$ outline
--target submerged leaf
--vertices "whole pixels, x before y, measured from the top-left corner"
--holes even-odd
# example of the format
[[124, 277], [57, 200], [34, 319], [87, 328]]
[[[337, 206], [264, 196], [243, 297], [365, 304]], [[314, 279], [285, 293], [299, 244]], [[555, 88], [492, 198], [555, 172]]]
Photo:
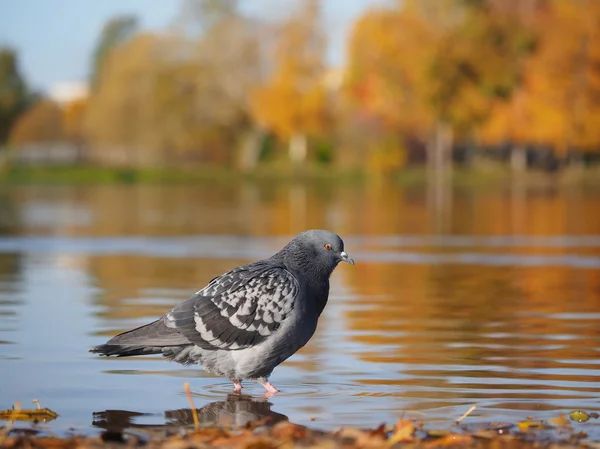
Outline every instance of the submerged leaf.
[[581, 422], [586, 422], [590, 419], [590, 415], [587, 413], [583, 411], [575, 410], [577, 411], [573, 411], [569, 414], [569, 418], [574, 421]]

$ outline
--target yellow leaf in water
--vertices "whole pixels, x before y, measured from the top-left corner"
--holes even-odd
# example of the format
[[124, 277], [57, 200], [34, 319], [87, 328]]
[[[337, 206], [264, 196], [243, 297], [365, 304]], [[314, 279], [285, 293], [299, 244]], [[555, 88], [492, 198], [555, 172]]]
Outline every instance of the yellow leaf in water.
[[56, 419], [59, 415], [51, 410], [47, 408], [43, 408], [39, 409], [20, 409], [4, 410], [0, 411], [0, 420], [9, 421], [35, 421], [48, 422]]
[[518, 426], [521, 431], [527, 431], [532, 428], [535, 429], [543, 428], [545, 424], [541, 421], [537, 421], [529, 420], [527, 421], [523, 421], [518, 423]]

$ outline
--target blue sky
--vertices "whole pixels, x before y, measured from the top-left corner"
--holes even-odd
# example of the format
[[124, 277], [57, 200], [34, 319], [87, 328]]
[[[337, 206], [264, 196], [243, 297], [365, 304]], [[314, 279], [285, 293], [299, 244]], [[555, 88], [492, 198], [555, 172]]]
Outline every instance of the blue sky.
[[[180, 0], [0, 0], [0, 45], [8, 45], [18, 50], [21, 70], [31, 86], [46, 91], [58, 82], [86, 80], [90, 63], [90, 56], [103, 25], [111, 17], [122, 14], [135, 14], [139, 19], [143, 29], [160, 29], [169, 25], [176, 16], [180, 7]], [[368, 6], [380, 3], [384, 0], [322, 0], [330, 43], [328, 58], [333, 64], [338, 64], [343, 60], [345, 48], [344, 42], [346, 33], [353, 22]], [[287, 0], [242, 0], [243, 8], [252, 13], [285, 14], [281, 6]]]

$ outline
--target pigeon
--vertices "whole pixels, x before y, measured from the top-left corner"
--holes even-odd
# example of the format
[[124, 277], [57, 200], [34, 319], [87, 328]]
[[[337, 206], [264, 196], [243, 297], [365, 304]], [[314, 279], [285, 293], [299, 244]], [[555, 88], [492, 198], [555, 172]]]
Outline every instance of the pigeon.
[[344, 242], [337, 234], [324, 230], [308, 230], [297, 235], [281, 250], [269, 258], [235, 268], [211, 280], [206, 286], [156, 321], [115, 336], [105, 344], [94, 347], [89, 351], [107, 356], [130, 356], [159, 354], [184, 365], [201, 364], [208, 373], [229, 378], [234, 383], [234, 392], [238, 393], [242, 390], [241, 380], [257, 380], [271, 395], [280, 391], [269, 382], [269, 377], [275, 368], [305, 345], [315, 333], [318, 320], [328, 301], [330, 275], [341, 261], [354, 265], [354, 261], [344, 250]]

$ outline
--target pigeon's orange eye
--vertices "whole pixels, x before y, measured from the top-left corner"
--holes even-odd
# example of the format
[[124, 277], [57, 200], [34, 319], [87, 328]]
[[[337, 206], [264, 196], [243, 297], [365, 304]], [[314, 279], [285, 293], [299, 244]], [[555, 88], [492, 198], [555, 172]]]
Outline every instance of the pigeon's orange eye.
[[325, 244], [324, 247], [327, 251], [331, 251], [332, 250], [332, 246], [329, 244]]

